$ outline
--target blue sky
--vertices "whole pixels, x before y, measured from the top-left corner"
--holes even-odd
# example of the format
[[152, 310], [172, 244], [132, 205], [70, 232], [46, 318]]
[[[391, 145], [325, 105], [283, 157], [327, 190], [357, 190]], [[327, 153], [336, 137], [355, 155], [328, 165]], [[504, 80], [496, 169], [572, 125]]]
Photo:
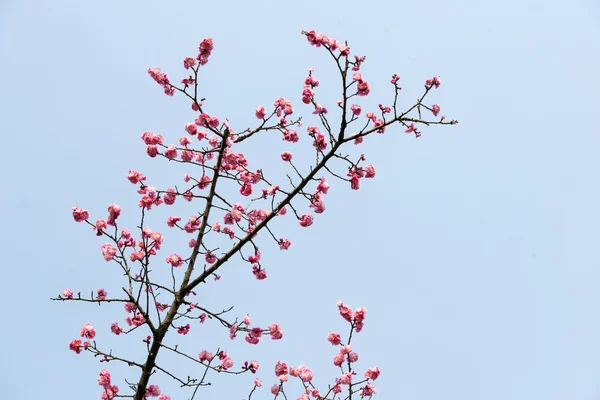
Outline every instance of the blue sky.
[[[600, 220], [598, 184], [600, 132], [597, 126], [600, 59], [600, 7], [596, 1], [434, 1], [404, 2], [383, 1], [273, 2], [43, 1], [23, 2], [5, 0], [0, 3], [1, 130], [3, 139], [1, 216], [3, 223], [0, 244], [4, 258], [2, 299], [4, 304], [0, 376], [4, 398], [100, 398], [96, 375], [103, 366], [89, 356], [70, 353], [68, 343], [88, 320], [99, 328], [99, 343], [116, 350], [139, 347], [139, 338], [117, 340], [107, 332], [109, 322], [123, 317], [121, 309], [48, 301], [66, 287], [85, 293], [102, 286], [114, 294], [120, 287], [118, 270], [99, 256], [100, 241], [88, 229], [71, 221], [71, 205], [86, 207], [96, 219], [114, 202], [123, 206], [124, 220], [135, 225], [137, 195], [123, 176], [131, 169], [142, 170], [157, 187], [181, 180], [182, 171], [145, 156], [140, 134], [149, 129], [175, 141], [194, 116], [182, 97], [167, 98], [145, 72], [148, 67], [160, 67], [176, 79], [183, 75], [182, 62], [205, 36], [214, 38], [216, 49], [203, 71], [204, 87], [213, 112], [241, 130], [255, 122], [252, 110], [281, 96], [291, 99], [301, 111], [300, 93], [307, 68], [314, 67], [324, 87], [319, 90], [330, 109], [338, 97], [334, 67], [322, 50], [310, 46], [299, 32], [309, 28], [349, 42], [353, 53], [368, 56], [363, 71], [373, 90], [364, 104], [391, 103], [389, 77], [398, 72], [403, 88], [402, 104], [409, 105], [419, 94], [426, 77], [441, 75], [443, 86], [431, 95], [444, 114], [461, 121], [456, 127], [426, 128], [418, 141], [397, 127], [369, 140], [359, 149], [377, 169], [377, 179], [366, 181], [358, 193], [332, 178], [326, 211], [308, 230], [291, 223], [279, 227], [294, 243], [288, 253], [266, 246], [263, 251], [270, 279], [256, 282], [246, 265], [226, 265], [222, 281], [199, 292], [210, 308], [236, 306], [236, 315], [250, 314], [259, 325], [279, 321], [286, 333], [284, 340], [251, 347], [239, 340], [231, 344], [225, 332], [210, 329], [185, 338], [192, 353], [213, 345], [224, 345], [238, 360], [258, 358], [265, 387], [257, 398], [264, 398], [275, 379], [271, 368], [277, 359], [314, 368], [318, 385], [325, 386], [337, 375], [331, 361], [335, 351], [326, 341], [327, 333], [344, 328], [335, 306], [337, 300], [369, 308], [365, 329], [354, 342], [363, 369], [378, 364], [383, 372], [376, 385], [381, 398], [466, 400], [597, 399], [600, 395], [600, 265], [597, 254]], [[246, 398], [251, 377], [216, 377], [204, 396]], [[278, 168], [275, 138], [271, 147], [248, 147], [248, 158], [266, 170]], [[110, 365], [114, 381], [124, 388], [123, 378], [136, 379], [131, 369]], [[175, 399], [188, 398], [165, 379], [157, 382]], [[185, 374], [187, 366], [175, 359], [172, 366]]]

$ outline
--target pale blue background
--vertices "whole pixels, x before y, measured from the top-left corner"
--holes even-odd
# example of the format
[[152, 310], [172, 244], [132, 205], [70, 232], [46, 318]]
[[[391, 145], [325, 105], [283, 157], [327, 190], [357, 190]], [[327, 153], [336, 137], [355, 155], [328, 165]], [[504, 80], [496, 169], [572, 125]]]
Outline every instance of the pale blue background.
[[[328, 333], [344, 327], [335, 307], [337, 299], [369, 308], [365, 330], [355, 340], [362, 370], [377, 363], [383, 372], [376, 386], [382, 398], [425, 400], [578, 400], [600, 398], [599, 201], [599, 133], [600, 8], [598, 1], [322, 1], [317, 3], [270, 1], [209, 2], [201, 1], [0, 1], [2, 183], [0, 248], [3, 259], [0, 397], [8, 399], [61, 399], [100, 398], [96, 378], [101, 366], [88, 355], [76, 355], [66, 347], [88, 320], [99, 328], [99, 344], [116, 349], [140, 346], [139, 338], [117, 339], [107, 333], [107, 324], [124, 316], [120, 309], [79, 304], [58, 304], [47, 300], [67, 287], [86, 293], [102, 285], [115, 295], [121, 282], [114, 265], [105, 263], [99, 255], [100, 238], [71, 219], [70, 208], [74, 203], [89, 209], [93, 218], [103, 217], [108, 203], [120, 203], [132, 228], [137, 218], [136, 194], [124, 176], [130, 168], [141, 170], [157, 185], [180, 181], [182, 172], [145, 156], [139, 136], [144, 129], [161, 133], [175, 142], [193, 116], [183, 98], [167, 98], [145, 72], [148, 67], [162, 67], [177, 81], [183, 76], [182, 58], [193, 53], [200, 39], [212, 35], [217, 46], [203, 76], [212, 111], [240, 129], [254, 123], [253, 108], [282, 96], [293, 100], [299, 113], [301, 83], [309, 66], [324, 83], [323, 99], [336, 100], [337, 76], [323, 51], [309, 46], [299, 30], [314, 29], [350, 43], [353, 54], [368, 55], [363, 73], [372, 84], [371, 105], [391, 101], [390, 75], [400, 73], [405, 105], [417, 98], [425, 78], [440, 74], [444, 84], [430, 98], [442, 106], [442, 113], [460, 120], [459, 126], [426, 129], [418, 141], [397, 127], [357, 148], [376, 166], [378, 174], [357, 193], [335, 180], [326, 198], [328, 209], [308, 231], [286, 223], [279, 232], [294, 241], [288, 253], [264, 246], [268, 280], [257, 283], [246, 265], [227, 264], [221, 284], [205, 286], [205, 301], [214, 308], [235, 304], [239, 316], [249, 311], [259, 325], [280, 321], [286, 333], [285, 340], [252, 347], [239, 340], [232, 345], [225, 332], [184, 338], [192, 353], [221, 343], [239, 364], [246, 358], [258, 358], [265, 386], [255, 398], [269, 398], [268, 388], [275, 380], [272, 369], [275, 359], [312, 366], [321, 388], [334, 379], [333, 348], [324, 341]], [[214, 378], [215, 387], [199, 394], [213, 398], [245, 398], [252, 377]], [[267, 171], [279, 166], [276, 149], [249, 148], [250, 163]], [[115, 382], [124, 388], [123, 378], [136, 379], [133, 370], [110, 364]], [[188, 398], [163, 379], [160, 386], [175, 399]], [[184, 375], [191, 370], [180, 360], [171, 365]], [[305, 135], [296, 148], [310, 145]], [[161, 221], [152, 225], [168, 234]]]

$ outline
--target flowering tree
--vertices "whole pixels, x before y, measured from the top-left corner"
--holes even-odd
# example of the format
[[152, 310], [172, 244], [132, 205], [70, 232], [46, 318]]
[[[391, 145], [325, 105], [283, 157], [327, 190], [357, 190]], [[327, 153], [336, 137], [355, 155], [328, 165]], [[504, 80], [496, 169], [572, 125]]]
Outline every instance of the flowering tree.
[[[199, 92], [198, 77], [201, 67], [207, 63], [213, 49], [213, 40], [208, 38], [200, 42], [198, 56], [185, 58], [183, 64], [190, 75], [175, 86], [161, 69], [148, 69], [150, 75], [170, 97], [177, 93], [188, 99], [196, 116], [193, 122], [185, 124], [186, 134], [179, 139], [179, 145], [165, 143], [162, 135], [144, 131], [142, 135], [148, 156], [183, 164], [189, 167], [189, 174], [185, 174], [183, 188], [172, 187], [162, 190], [147, 184], [144, 174], [131, 170], [126, 178], [138, 187], [141, 222], [134, 232], [117, 224], [122, 209], [114, 203], [108, 207], [108, 217], [92, 223], [88, 211], [76, 206], [72, 208], [75, 221], [86, 223], [107, 242], [101, 245], [101, 253], [105, 260], [115, 263], [125, 275], [122, 292], [109, 296], [102, 287], [88, 298], [67, 289], [52, 300], [123, 304], [126, 324], [112, 323], [109, 331], [120, 337], [143, 329], [145, 359], [137, 360], [102, 349], [95, 340], [96, 330], [89, 322], [82, 327], [79, 339], [71, 341], [69, 348], [76, 353], [90, 352], [103, 362], [119, 361], [139, 369], [139, 381], [129, 384], [130, 393], [115, 385], [107, 369], [101, 369], [98, 382], [102, 389], [101, 398], [132, 397], [137, 400], [153, 397], [163, 400], [171, 399], [150, 379], [169, 378], [190, 389], [193, 399], [200, 387], [209, 384], [212, 373], [237, 374], [258, 372], [258, 361], [244, 361], [236, 370], [233, 358], [223, 349], [198, 349], [198, 355], [182, 352], [174, 342], [191, 331], [193, 321], [213, 321], [227, 329], [232, 340], [241, 332], [249, 344], [257, 344], [265, 334], [275, 341], [283, 338], [283, 330], [276, 322], [263, 329], [253, 325], [250, 317], [228, 318], [232, 309], [220, 311], [210, 310], [193, 298], [200, 284], [219, 280], [218, 270], [236, 257], [236, 263], [247, 263], [256, 279], [263, 280], [268, 275], [261, 261], [261, 248], [271, 242], [285, 251], [292, 245], [290, 240], [275, 233], [271, 221], [277, 218], [295, 219], [302, 228], [312, 226], [314, 215], [325, 212], [324, 199], [330, 188], [327, 177], [332, 177], [349, 183], [352, 189], [359, 190], [362, 178], [374, 178], [376, 173], [372, 164], [364, 165], [365, 155], [353, 157], [341, 151], [348, 144], [360, 145], [369, 134], [383, 134], [392, 124], [400, 124], [405, 132], [420, 136], [420, 126], [456, 124], [440, 115], [439, 105], [425, 105], [425, 98], [442, 84], [439, 77], [427, 78], [422, 96], [413, 104], [402, 110], [398, 105], [400, 90], [398, 74], [392, 75], [393, 100], [389, 106], [380, 104], [377, 111], [363, 112], [359, 99], [370, 94], [370, 85], [360, 72], [365, 56], [351, 56], [348, 45], [313, 31], [303, 31], [310, 44], [321, 48], [330, 55], [341, 77], [341, 99], [336, 102], [339, 121], [333, 123], [326, 108], [317, 101], [318, 80], [310, 68], [301, 95], [302, 103], [311, 109], [317, 123], [306, 128], [314, 149], [314, 161], [297, 164], [290, 151], [281, 152], [281, 161], [289, 166], [288, 182], [275, 182], [261, 169], [251, 168], [250, 163], [239, 150], [242, 142], [249, 141], [262, 132], [273, 131], [291, 145], [301, 140], [301, 118], [296, 116], [291, 101], [279, 97], [271, 107], [258, 106], [255, 111], [258, 126], [235, 133], [229, 122], [208, 113]], [[330, 333], [327, 340], [338, 349], [333, 362], [341, 371], [327, 386], [317, 387], [311, 370], [307, 366], [290, 367], [280, 360], [276, 363], [270, 391], [273, 395], [287, 398], [285, 390], [289, 377], [297, 378], [302, 387], [299, 391], [301, 398], [331, 399], [354, 396], [370, 397], [376, 392], [372, 382], [379, 376], [379, 368], [372, 367], [358, 373], [355, 369], [358, 356], [351, 346], [352, 336], [363, 329], [366, 310], [363, 306], [354, 311], [341, 301], [337, 305], [340, 314], [349, 325], [349, 334], [344, 341], [339, 333]], [[178, 201], [197, 202], [196, 212], [187, 216], [168, 216], [167, 227], [190, 234], [188, 253], [156, 257], [163, 244], [163, 234], [146, 225], [147, 216], [153, 207], [174, 205]], [[195, 376], [182, 377], [157, 361], [158, 354], [168, 352], [197, 363], [200, 372]], [[248, 398], [263, 384], [257, 377]], [[333, 161], [344, 163], [343, 172], [332, 166]], [[159, 270], [171, 270], [166, 278]]]

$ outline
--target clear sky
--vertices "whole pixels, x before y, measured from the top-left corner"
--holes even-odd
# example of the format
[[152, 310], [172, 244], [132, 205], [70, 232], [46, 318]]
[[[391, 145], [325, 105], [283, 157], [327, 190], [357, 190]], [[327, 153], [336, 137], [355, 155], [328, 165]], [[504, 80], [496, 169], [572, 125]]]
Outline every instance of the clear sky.
[[[426, 128], [418, 141], [397, 127], [370, 139], [359, 149], [377, 169], [377, 179], [366, 181], [358, 193], [332, 178], [326, 211], [309, 230], [290, 222], [279, 229], [294, 242], [288, 253], [266, 245], [263, 250], [269, 279], [256, 282], [246, 265], [227, 264], [220, 283], [202, 288], [206, 304], [216, 309], [236, 304], [236, 316], [248, 313], [261, 325], [279, 321], [286, 333], [285, 340], [252, 347], [240, 340], [231, 343], [223, 330], [184, 337], [192, 352], [221, 343], [239, 362], [256, 357], [262, 364], [258, 374], [265, 383], [257, 398], [267, 398], [275, 359], [313, 367], [318, 385], [325, 386], [337, 375], [331, 361], [335, 351], [326, 341], [327, 333], [344, 327], [335, 306], [337, 300], [368, 308], [365, 330], [355, 338], [363, 369], [377, 364], [383, 372], [376, 385], [381, 398], [423, 400], [583, 400], [600, 398], [600, 282], [599, 135], [600, 7], [598, 1], [353, 1], [290, 2], [276, 1], [0, 1], [0, 8], [2, 180], [0, 250], [3, 255], [0, 397], [8, 399], [98, 399], [97, 373], [103, 366], [87, 354], [75, 355], [67, 346], [87, 321], [98, 327], [98, 343], [116, 350], [140, 346], [139, 338], [116, 338], [108, 333], [108, 323], [124, 318], [121, 309], [48, 301], [67, 287], [85, 294], [101, 286], [116, 294], [121, 281], [115, 266], [100, 258], [100, 240], [87, 228], [72, 221], [70, 206], [81, 205], [98, 219], [112, 202], [122, 205], [124, 218], [134, 226], [138, 213], [134, 189], [124, 178], [129, 169], [141, 170], [158, 186], [180, 181], [182, 171], [146, 156], [139, 134], [149, 129], [175, 141], [194, 116], [182, 97], [167, 98], [145, 72], [148, 67], [160, 67], [176, 79], [183, 77], [182, 62], [205, 36], [214, 38], [215, 50], [201, 77], [212, 112], [241, 130], [254, 123], [253, 108], [282, 96], [291, 99], [301, 111], [300, 93], [307, 68], [314, 67], [329, 109], [338, 97], [335, 69], [322, 50], [310, 46], [299, 31], [310, 28], [349, 43], [353, 53], [368, 56], [363, 71], [373, 89], [365, 104], [391, 103], [390, 75], [399, 73], [403, 89], [402, 104], [413, 104], [428, 76], [441, 75], [442, 87], [430, 96], [447, 116], [460, 120], [458, 126]], [[201, 395], [216, 398], [246, 398], [252, 377], [215, 377], [215, 386]], [[248, 149], [249, 160], [267, 171], [281, 165], [268, 146]], [[135, 379], [134, 370], [110, 364], [114, 381], [124, 388], [123, 378]], [[171, 383], [157, 381], [174, 400], [187, 398]], [[176, 359], [174, 367], [185, 373], [187, 365]], [[297, 146], [309, 146], [305, 136]]]

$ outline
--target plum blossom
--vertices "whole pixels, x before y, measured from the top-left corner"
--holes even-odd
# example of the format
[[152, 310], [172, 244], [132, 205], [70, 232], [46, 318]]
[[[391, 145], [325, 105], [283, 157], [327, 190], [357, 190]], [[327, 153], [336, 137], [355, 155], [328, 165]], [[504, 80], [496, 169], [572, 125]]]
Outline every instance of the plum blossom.
[[72, 208], [73, 212], [73, 217], [76, 222], [81, 222], [87, 220], [89, 217], [89, 213], [88, 211], [78, 207], [77, 206], [73, 206]]
[[279, 376], [288, 374], [288, 367], [286, 363], [279, 360], [276, 362], [275, 369], [275, 375], [279, 377]]
[[107, 296], [107, 292], [102, 288], [98, 288], [100, 289], [97, 289], [97, 300], [105, 300]]
[[341, 338], [340, 334], [336, 333], [330, 333], [328, 336], [328, 341], [333, 345], [339, 345], [341, 342]]
[[376, 380], [380, 374], [380, 369], [376, 366], [370, 368], [364, 373], [365, 378], [369, 379]]
[[258, 119], [264, 119], [264, 118], [266, 115], [266, 111], [264, 106], [260, 106], [256, 108], [255, 114]]
[[81, 340], [77, 339], [70, 342], [69, 345], [70, 350], [74, 351], [76, 354], [80, 354], [82, 351], [82, 344]]
[[98, 384], [104, 388], [110, 388], [111, 384], [111, 376], [109, 372], [105, 369], [104, 369], [99, 373]]
[[124, 331], [123, 328], [119, 327], [119, 326], [117, 322], [115, 322], [111, 324], [111, 332], [116, 335], [119, 335]]
[[311, 215], [307, 214], [306, 214], [301, 215], [301, 216], [299, 224], [304, 227], [308, 227], [308, 226], [312, 225], [313, 221], [313, 217]]
[[88, 323], [81, 329], [80, 334], [80, 336], [88, 339], [92, 339], [95, 337], [96, 333], [95, 329], [93, 327], [90, 323]]
[[274, 340], [278, 340], [282, 338], [283, 336], [283, 331], [279, 325], [277, 324], [270, 324], [268, 327], [271, 339]]

